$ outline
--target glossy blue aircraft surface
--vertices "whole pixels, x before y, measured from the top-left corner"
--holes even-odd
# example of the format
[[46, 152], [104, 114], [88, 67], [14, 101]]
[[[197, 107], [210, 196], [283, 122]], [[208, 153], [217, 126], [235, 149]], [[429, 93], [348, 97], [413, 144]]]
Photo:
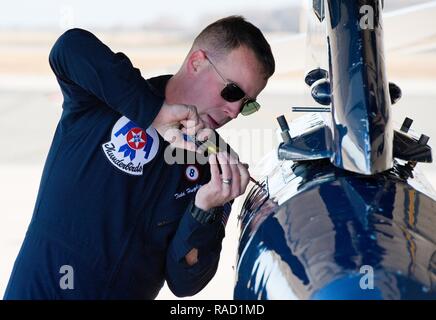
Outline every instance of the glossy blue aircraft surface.
[[316, 69], [310, 72], [305, 79], [316, 102], [328, 107], [328, 112], [306, 114], [288, 125], [283, 116], [278, 118], [284, 142], [262, 164], [269, 172], [264, 181], [264, 188], [255, 186], [246, 198], [240, 217], [241, 233], [238, 252], [237, 274], [234, 295], [234, 299], [436, 299], [436, 195], [416, 166], [418, 162], [431, 162], [432, 158], [427, 136], [414, 137], [407, 133], [413, 121], [407, 118], [399, 130], [394, 130], [391, 118], [391, 107], [401, 96], [401, 91], [395, 84], [387, 82], [384, 63], [382, 13], [383, 2], [379, 0], [314, 0], [314, 10], [320, 20], [326, 19], [329, 62], [329, 70]]

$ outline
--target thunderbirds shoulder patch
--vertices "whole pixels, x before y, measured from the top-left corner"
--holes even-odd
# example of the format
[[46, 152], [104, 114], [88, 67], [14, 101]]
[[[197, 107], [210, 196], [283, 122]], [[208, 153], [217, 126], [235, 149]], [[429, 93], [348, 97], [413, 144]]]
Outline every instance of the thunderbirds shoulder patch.
[[111, 140], [101, 145], [106, 156], [112, 164], [123, 172], [133, 175], [143, 175], [143, 166], [150, 161], [156, 156], [159, 146], [159, 139], [157, 131], [151, 126], [145, 130], [141, 128], [123, 115], [115, 124], [111, 133]]

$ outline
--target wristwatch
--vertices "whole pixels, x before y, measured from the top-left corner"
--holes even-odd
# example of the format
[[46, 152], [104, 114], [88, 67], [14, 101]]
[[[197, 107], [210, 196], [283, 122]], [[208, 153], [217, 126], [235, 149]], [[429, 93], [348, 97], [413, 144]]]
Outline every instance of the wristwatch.
[[210, 224], [216, 221], [217, 218], [219, 213], [219, 207], [213, 208], [207, 211], [201, 209], [196, 206], [195, 205], [194, 201], [191, 201], [189, 208], [189, 210], [191, 214], [196, 220], [202, 224]]

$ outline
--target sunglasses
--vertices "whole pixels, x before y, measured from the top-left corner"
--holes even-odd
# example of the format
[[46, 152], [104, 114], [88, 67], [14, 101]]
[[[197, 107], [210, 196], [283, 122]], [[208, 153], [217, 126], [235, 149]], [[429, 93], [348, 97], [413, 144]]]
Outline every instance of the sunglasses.
[[206, 58], [212, 66], [216, 72], [222, 79], [226, 83], [225, 87], [221, 90], [221, 97], [225, 100], [229, 102], [235, 102], [243, 99], [241, 105], [240, 113], [245, 116], [251, 115], [260, 109], [260, 105], [255, 99], [249, 98], [243, 98], [247, 96], [244, 91], [234, 82], [228, 82], [222, 75], [206, 54], [207, 53], [203, 52]]

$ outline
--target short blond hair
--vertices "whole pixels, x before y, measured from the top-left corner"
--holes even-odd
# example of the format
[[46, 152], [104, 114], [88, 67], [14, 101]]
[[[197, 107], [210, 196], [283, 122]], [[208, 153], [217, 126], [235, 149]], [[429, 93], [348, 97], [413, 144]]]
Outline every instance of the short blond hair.
[[218, 57], [226, 54], [232, 50], [244, 45], [253, 52], [261, 66], [266, 79], [270, 77], [275, 71], [275, 61], [269, 44], [259, 29], [241, 16], [230, 16], [216, 21], [204, 28], [195, 39], [193, 44], [193, 48], [203, 48], [208, 50]]

